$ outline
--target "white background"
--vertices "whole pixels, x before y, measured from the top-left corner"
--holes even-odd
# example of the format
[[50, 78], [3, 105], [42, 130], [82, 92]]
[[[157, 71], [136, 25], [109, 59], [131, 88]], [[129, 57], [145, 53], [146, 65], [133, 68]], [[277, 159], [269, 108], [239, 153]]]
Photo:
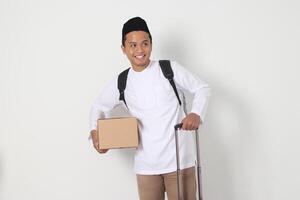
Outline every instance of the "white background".
[[243, 1], [239, 0], [169, 1], [125, 1], [73, 0], [0, 0], [0, 200], [97, 200], [138, 199], [135, 175], [133, 171], [133, 152], [125, 150], [113, 150], [104, 155], [96, 154], [88, 140], [88, 114], [91, 104], [104, 86], [111, 78], [130, 65], [121, 51], [121, 29], [124, 22], [131, 17], [140, 16], [147, 20], [153, 39], [153, 59], [174, 59], [210, 84], [213, 90], [205, 124], [201, 130], [201, 150], [203, 170], [203, 187], [205, 200], [291, 200], [300, 198], [299, 155], [300, 130], [299, 126], [300, 112], [299, 78], [300, 28], [300, 3], [295, 0], [261, 0]]

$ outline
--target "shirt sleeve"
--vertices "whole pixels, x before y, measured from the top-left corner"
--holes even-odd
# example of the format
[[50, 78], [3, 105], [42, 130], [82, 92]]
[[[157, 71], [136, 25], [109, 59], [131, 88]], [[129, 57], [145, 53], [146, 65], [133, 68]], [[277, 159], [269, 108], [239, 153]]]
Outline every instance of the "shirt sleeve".
[[203, 122], [205, 117], [206, 112], [209, 98], [211, 94], [211, 90], [208, 84], [202, 80], [194, 74], [193, 74], [187, 70], [178, 63], [174, 61], [171, 62], [171, 63], [174, 74], [174, 80], [177, 85], [182, 88], [188, 91], [194, 95], [191, 112], [198, 114], [200, 116], [201, 122]]
[[119, 98], [119, 93], [117, 87], [117, 78], [115, 78], [109, 82], [105, 87], [97, 98], [96, 98], [91, 107], [89, 115], [89, 130], [96, 130], [97, 128], [97, 120], [102, 117], [103, 117], [105, 113], [111, 110], [120, 103]]

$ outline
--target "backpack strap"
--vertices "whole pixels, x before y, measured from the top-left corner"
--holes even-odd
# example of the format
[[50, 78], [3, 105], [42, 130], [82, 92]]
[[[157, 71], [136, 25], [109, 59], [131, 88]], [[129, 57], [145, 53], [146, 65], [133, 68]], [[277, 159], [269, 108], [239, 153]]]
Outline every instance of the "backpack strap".
[[159, 60], [159, 63], [164, 76], [165, 76], [166, 79], [168, 79], [175, 93], [178, 100], [180, 107], [181, 105], [181, 101], [179, 97], [177, 89], [173, 78], [174, 78], [174, 74], [169, 60]]
[[127, 77], [128, 73], [130, 68], [129, 68], [125, 70], [119, 74], [118, 79], [118, 84], [119, 96], [119, 100], [122, 100], [125, 104], [127, 108], [126, 99], [125, 101], [124, 91], [126, 87]]

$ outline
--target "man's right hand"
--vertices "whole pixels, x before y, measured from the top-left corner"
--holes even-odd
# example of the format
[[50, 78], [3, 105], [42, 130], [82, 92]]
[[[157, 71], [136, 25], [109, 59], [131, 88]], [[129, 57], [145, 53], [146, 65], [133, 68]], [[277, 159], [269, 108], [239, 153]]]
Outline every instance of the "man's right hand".
[[98, 135], [96, 130], [92, 130], [90, 134], [91, 134], [92, 139], [94, 148], [100, 153], [102, 154], [107, 152], [109, 149], [99, 149], [99, 142]]

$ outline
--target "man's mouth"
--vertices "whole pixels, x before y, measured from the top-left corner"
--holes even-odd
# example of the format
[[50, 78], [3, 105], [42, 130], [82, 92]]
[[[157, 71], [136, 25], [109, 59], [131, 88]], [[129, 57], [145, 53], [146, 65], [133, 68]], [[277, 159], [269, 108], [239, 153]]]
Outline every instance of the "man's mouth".
[[144, 55], [138, 55], [134, 57], [138, 59], [142, 59], [146, 56]]

